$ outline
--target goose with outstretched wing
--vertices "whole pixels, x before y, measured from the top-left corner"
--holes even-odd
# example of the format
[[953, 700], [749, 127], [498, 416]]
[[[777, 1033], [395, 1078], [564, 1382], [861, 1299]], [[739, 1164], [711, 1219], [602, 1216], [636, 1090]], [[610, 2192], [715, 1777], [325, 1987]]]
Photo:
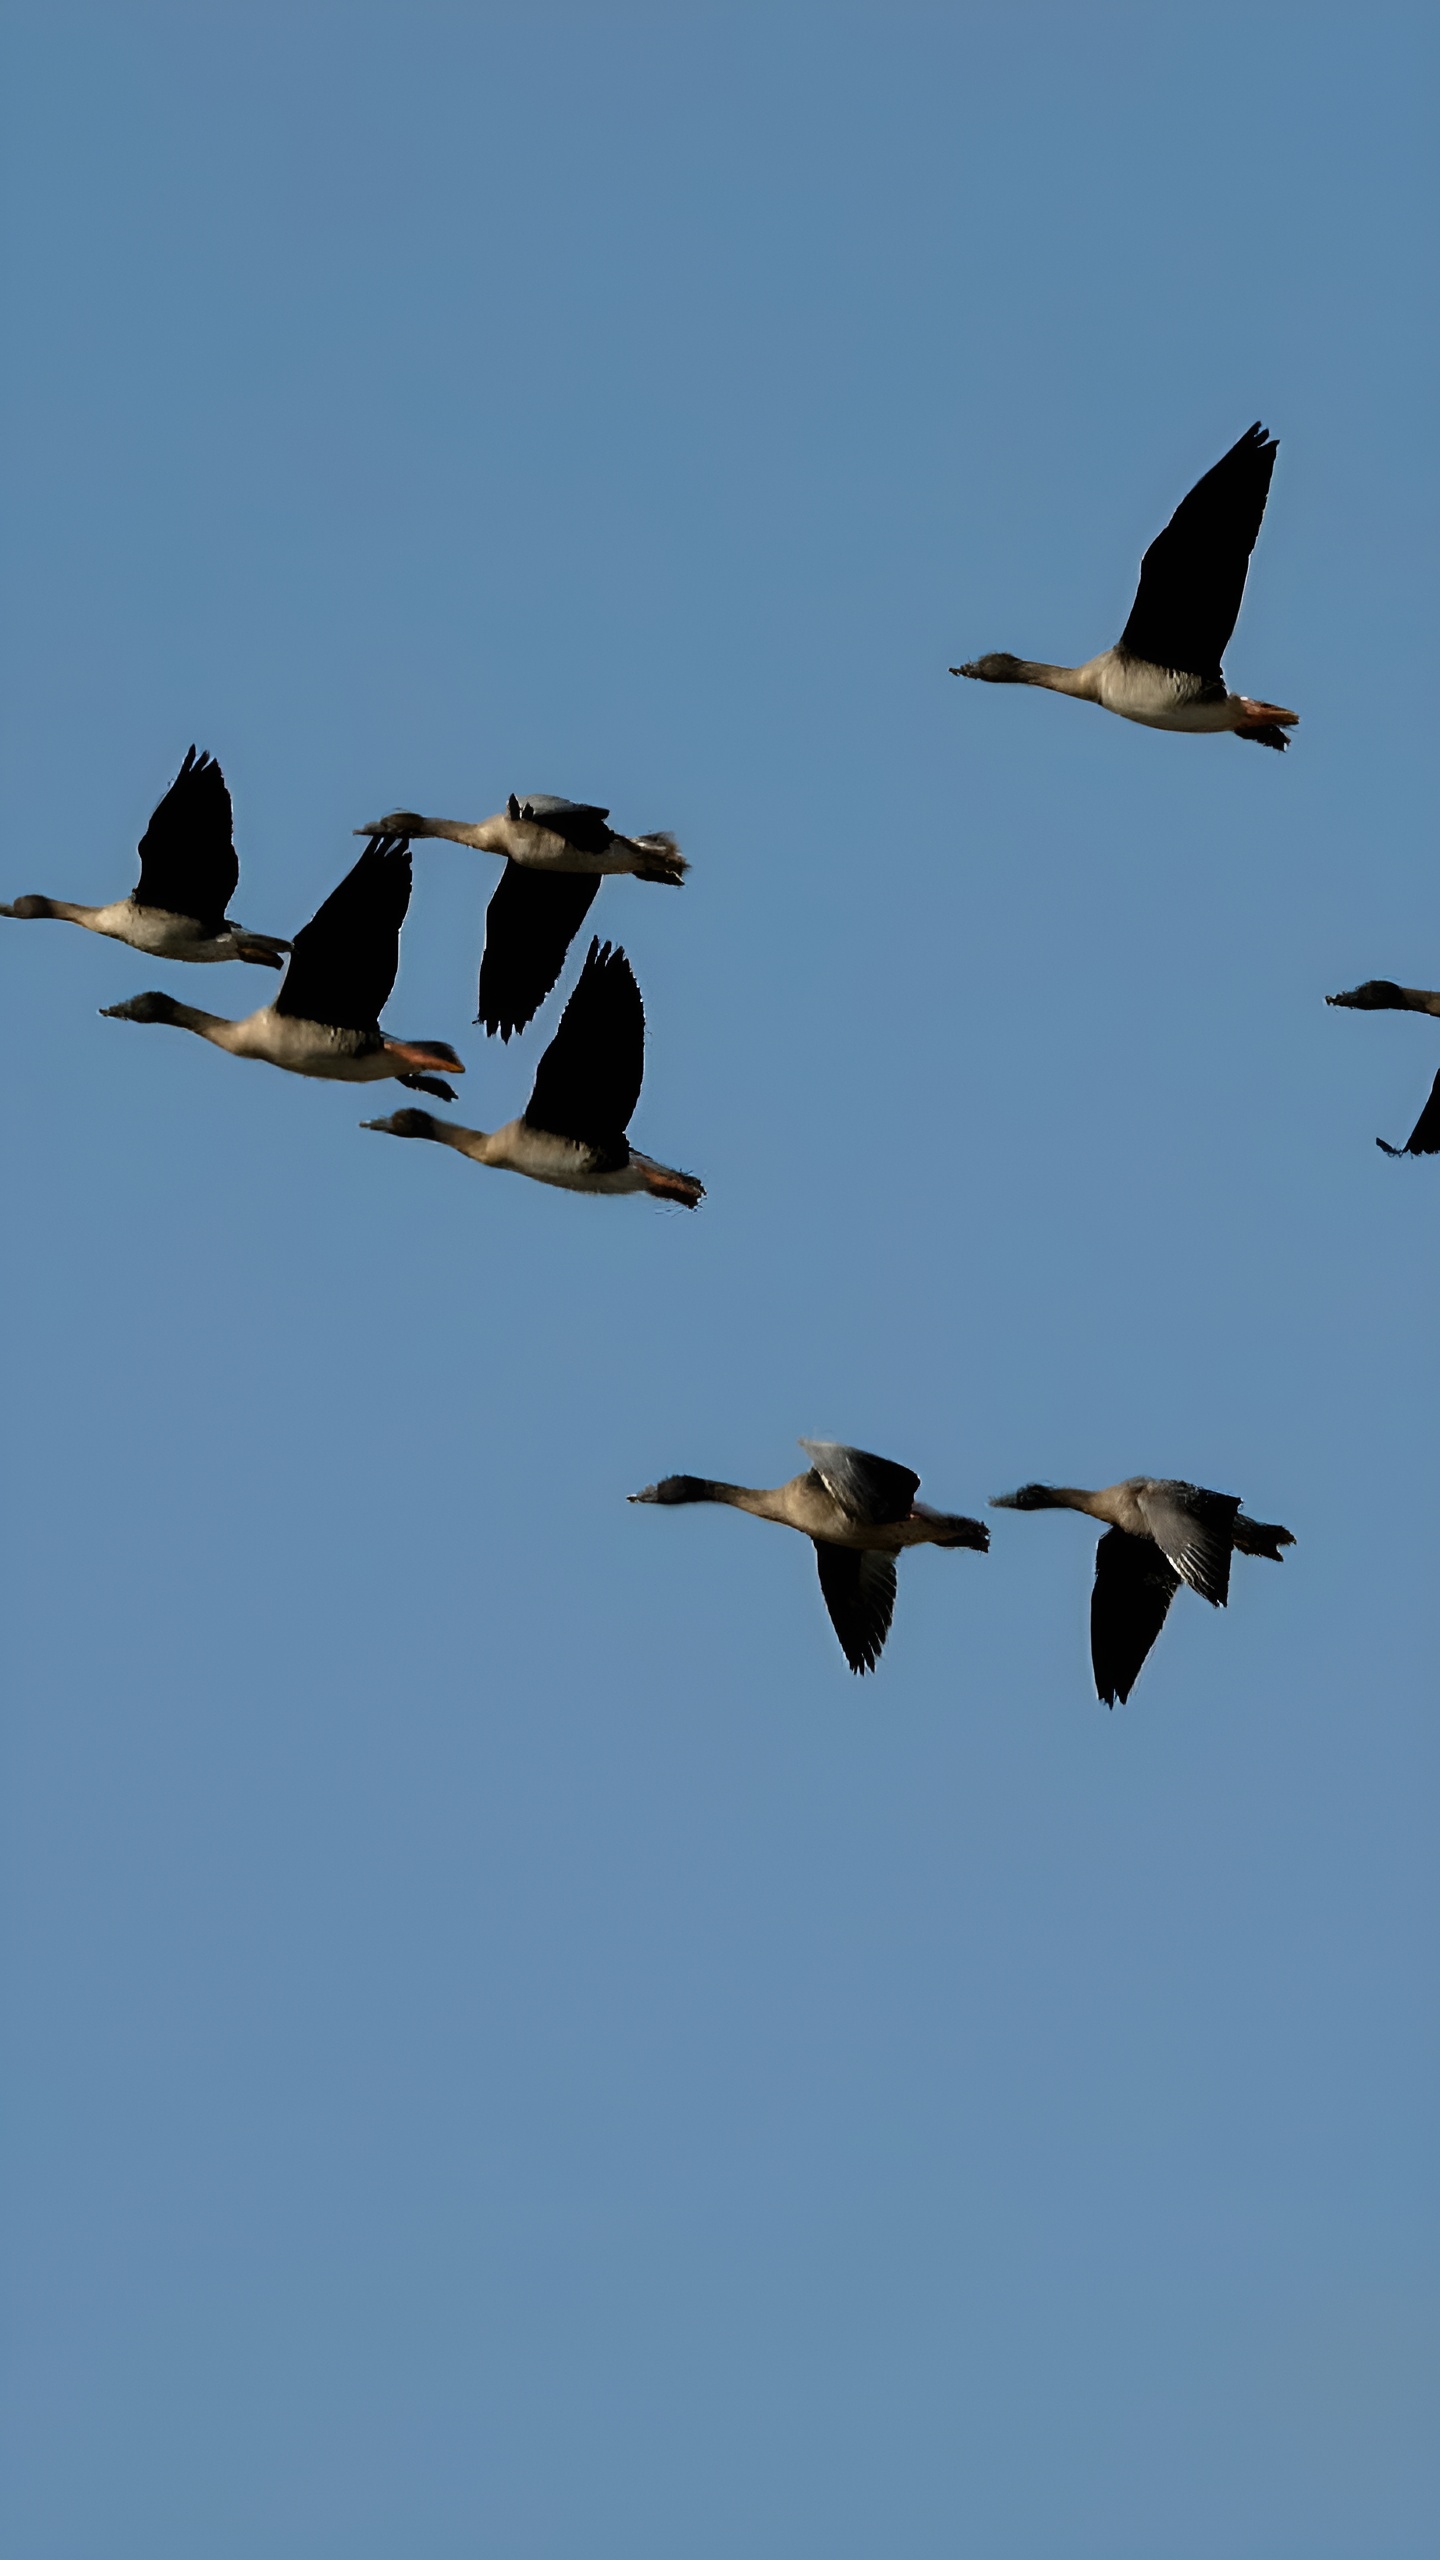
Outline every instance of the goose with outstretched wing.
[[630, 1146], [627, 1132], [643, 1081], [645, 1022], [640, 991], [624, 951], [594, 941], [550, 1045], [540, 1059], [531, 1096], [520, 1118], [491, 1133], [441, 1121], [414, 1107], [362, 1125], [385, 1134], [436, 1141], [481, 1164], [515, 1172], [550, 1185], [595, 1195], [642, 1193], [693, 1209], [704, 1196], [703, 1185], [693, 1176], [657, 1162]]
[[752, 1488], [686, 1475], [667, 1477], [628, 1498], [633, 1502], [669, 1506], [717, 1502], [796, 1530], [813, 1540], [824, 1602], [852, 1673], [873, 1672], [890, 1630], [896, 1594], [895, 1558], [903, 1549], [923, 1544], [986, 1551], [990, 1538], [983, 1522], [934, 1510], [916, 1499], [921, 1478], [905, 1466], [842, 1443], [800, 1440], [812, 1463], [805, 1472], [776, 1488]]
[[378, 1018], [392, 990], [398, 969], [400, 933], [411, 894], [411, 857], [404, 839], [375, 839], [295, 939], [289, 967], [273, 1002], [240, 1021], [216, 1017], [153, 990], [102, 1011], [113, 1018], [185, 1028], [235, 1056], [256, 1059], [304, 1076], [358, 1083], [390, 1078], [449, 1102], [455, 1091], [435, 1070], [462, 1073], [464, 1064], [445, 1041], [402, 1042], [381, 1030]]
[[1033, 1483], [993, 1500], [992, 1506], [1015, 1510], [1072, 1509], [1106, 1524], [1098, 1546], [1091, 1612], [1092, 1661], [1098, 1697], [1108, 1705], [1125, 1702], [1162, 1628], [1171, 1603], [1182, 1582], [1218, 1608], [1227, 1606], [1232, 1553], [1238, 1552], [1281, 1561], [1281, 1549], [1296, 1542], [1288, 1528], [1247, 1518], [1238, 1499], [1183, 1481], [1138, 1477], [1096, 1490]]
[[1278, 446], [1257, 421], [1191, 490], [1144, 555], [1136, 598], [1119, 643], [1079, 666], [1067, 667], [996, 652], [950, 669], [951, 674], [993, 683], [1032, 685], [1085, 700], [1142, 725], [1188, 733], [1228, 732], [1282, 752], [1299, 716], [1288, 709], [1229, 691], [1220, 663], [1236, 624], [1251, 556], [1263, 516]]
[[238, 885], [239, 863], [234, 847], [231, 797], [219, 763], [191, 746], [175, 779], [155, 809], [139, 845], [140, 876], [129, 897], [98, 907], [31, 893], [0, 907], [0, 914], [20, 920], [64, 920], [162, 959], [206, 963], [236, 960], [281, 970], [289, 941], [251, 931], [225, 913]]
[[511, 795], [503, 812], [476, 823], [427, 818], [408, 811], [397, 811], [357, 833], [401, 833], [410, 838], [441, 838], [500, 855], [506, 867], [488, 905], [477, 1020], [504, 1040], [526, 1027], [559, 979], [570, 946], [587, 916], [602, 877], [626, 873], [662, 885], [682, 885], [688, 866], [673, 836], [662, 832], [630, 838], [611, 829], [608, 809], [547, 794]]

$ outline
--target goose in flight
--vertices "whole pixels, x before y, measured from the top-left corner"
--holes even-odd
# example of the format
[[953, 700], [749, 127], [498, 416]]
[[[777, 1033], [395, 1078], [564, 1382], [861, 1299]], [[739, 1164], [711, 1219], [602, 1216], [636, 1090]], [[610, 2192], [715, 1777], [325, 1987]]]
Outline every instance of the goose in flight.
[[[1440, 992], [1403, 988], [1389, 981], [1368, 981], [1353, 990], [1326, 997], [1328, 1005], [1365, 1010], [1406, 1010], [1440, 1016]], [[1397, 1148], [1377, 1137], [1376, 1144], [1391, 1157], [1440, 1153], [1440, 1074], [1437, 1075], [1424, 1109], [1404, 1146]]]
[[720, 1502], [809, 1535], [815, 1547], [822, 1596], [850, 1668], [856, 1675], [874, 1670], [889, 1632], [896, 1595], [895, 1557], [903, 1548], [925, 1544], [987, 1551], [990, 1537], [983, 1522], [934, 1510], [916, 1500], [920, 1478], [909, 1468], [842, 1444], [801, 1439], [800, 1444], [813, 1462], [809, 1469], [776, 1489], [754, 1489], [686, 1475], [668, 1477], [628, 1498], [633, 1502], [666, 1505]]
[[395, 1076], [401, 1083], [451, 1102], [455, 1090], [429, 1070], [465, 1071], [453, 1048], [441, 1041], [401, 1042], [381, 1031], [378, 1020], [397, 975], [400, 932], [411, 893], [411, 856], [403, 838], [374, 841], [295, 939], [288, 969], [273, 1002], [240, 1021], [217, 1017], [152, 991], [101, 1011], [112, 1018], [186, 1028], [235, 1056], [257, 1059], [305, 1076], [362, 1083]]
[[126, 898], [98, 908], [33, 894], [0, 907], [0, 913], [20, 920], [63, 920], [128, 944], [154, 957], [205, 963], [238, 960], [281, 970], [290, 942], [254, 932], [228, 918], [225, 911], [238, 883], [239, 866], [234, 847], [231, 798], [218, 762], [191, 746], [174, 782], [155, 809], [139, 846], [140, 873], [134, 891]]
[[1032, 684], [1088, 701], [1143, 725], [1183, 732], [1229, 732], [1283, 752], [1297, 713], [1228, 691], [1220, 662], [1236, 623], [1251, 555], [1261, 523], [1278, 445], [1257, 422], [1190, 491], [1142, 558], [1139, 586], [1125, 630], [1115, 646], [1076, 668], [1033, 662], [999, 651], [949, 670], [952, 674], [989, 682]]
[[557, 982], [571, 944], [588, 914], [602, 876], [625, 873], [666, 885], [681, 885], [688, 867], [673, 836], [661, 832], [631, 839], [610, 829], [607, 809], [545, 794], [511, 795], [504, 811], [475, 824], [397, 812], [356, 832], [442, 838], [500, 855], [506, 865], [488, 906], [477, 1019], [504, 1040], [526, 1027]]
[[1285, 1527], [1253, 1521], [1241, 1511], [1239, 1500], [1183, 1481], [1138, 1477], [1097, 1491], [1032, 1483], [994, 1500], [991, 1506], [1026, 1511], [1069, 1507], [1108, 1525], [1098, 1544], [1091, 1610], [1091, 1651], [1097, 1694], [1106, 1705], [1125, 1702], [1163, 1625], [1172, 1600], [1182, 1581], [1218, 1608], [1227, 1605], [1232, 1552], [1281, 1560], [1280, 1549], [1296, 1542]]
[[644, 1014], [640, 992], [624, 951], [594, 941], [553, 1038], [540, 1060], [531, 1096], [521, 1117], [492, 1133], [441, 1122], [413, 1107], [361, 1126], [398, 1137], [435, 1140], [478, 1162], [567, 1189], [601, 1195], [644, 1193], [694, 1209], [705, 1193], [695, 1177], [661, 1164], [631, 1148], [626, 1133], [641, 1090], [644, 1059]]

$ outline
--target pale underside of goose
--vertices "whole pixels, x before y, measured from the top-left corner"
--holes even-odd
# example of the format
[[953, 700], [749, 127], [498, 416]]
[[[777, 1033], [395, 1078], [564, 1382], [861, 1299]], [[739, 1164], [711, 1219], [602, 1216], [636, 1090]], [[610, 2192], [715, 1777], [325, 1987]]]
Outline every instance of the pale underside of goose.
[[949, 670], [953, 674], [988, 682], [1029, 684], [1090, 702], [1138, 724], [1194, 735], [1228, 732], [1283, 752], [1298, 715], [1278, 705], [1230, 692], [1220, 663], [1238, 617], [1249, 561], [1261, 523], [1278, 446], [1257, 422], [1192, 489], [1144, 555], [1135, 602], [1118, 644], [1081, 665], [1067, 667], [996, 652]]
[[1227, 1606], [1232, 1555], [1236, 1552], [1281, 1561], [1281, 1549], [1296, 1542], [1286, 1527], [1249, 1519], [1236, 1499], [1184, 1481], [1139, 1476], [1099, 1490], [1032, 1484], [993, 1500], [992, 1506], [1016, 1510], [1073, 1509], [1107, 1525], [1097, 1548], [1091, 1611], [1092, 1662], [1098, 1697], [1109, 1706], [1126, 1702], [1182, 1582], [1218, 1608]]
[[302, 1076], [355, 1083], [391, 1078], [449, 1101], [454, 1089], [432, 1071], [464, 1072], [462, 1063], [448, 1042], [403, 1042], [381, 1031], [377, 1017], [390, 996], [398, 968], [399, 938], [410, 895], [411, 863], [403, 839], [374, 841], [295, 939], [289, 967], [275, 1001], [240, 1021], [217, 1017], [153, 990], [102, 1011], [112, 1018], [185, 1028], [234, 1056], [257, 1060]]
[[626, 1133], [641, 1091], [644, 1065], [644, 1012], [639, 990], [624, 951], [594, 941], [551, 1043], [538, 1064], [534, 1086], [523, 1115], [493, 1133], [438, 1121], [424, 1111], [409, 1108], [363, 1126], [385, 1134], [436, 1141], [477, 1162], [569, 1190], [604, 1196], [643, 1193], [693, 1209], [704, 1196], [703, 1185], [693, 1176], [659, 1163], [631, 1147]]
[[191, 746], [173, 784], [155, 809], [139, 846], [140, 874], [134, 891], [125, 899], [94, 907], [32, 893], [0, 907], [0, 914], [20, 920], [65, 920], [156, 957], [186, 962], [215, 963], [236, 960], [281, 970], [290, 942], [253, 931], [225, 915], [239, 878], [230, 795], [219, 764]]
[[526, 1027], [557, 982], [570, 947], [586, 917], [603, 877], [626, 874], [661, 885], [682, 885], [688, 866], [673, 835], [661, 832], [630, 838], [611, 829], [608, 809], [547, 794], [511, 795], [503, 812], [476, 823], [429, 818], [403, 810], [356, 832], [445, 839], [499, 855], [506, 865], [487, 909], [477, 1020], [504, 1040]]
[[[1365, 1010], [1400, 1010], [1440, 1016], [1440, 992], [1399, 986], [1391, 981], [1369, 981], [1354, 989], [1327, 997], [1327, 1004], [1341, 1008]], [[1381, 1138], [1376, 1139], [1377, 1146], [1389, 1156], [1440, 1154], [1440, 1073], [1437, 1073], [1425, 1106], [1407, 1141], [1398, 1148]]]
[[686, 1475], [668, 1477], [628, 1498], [633, 1502], [669, 1506], [716, 1502], [793, 1529], [810, 1538], [815, 1547], [822, 1596], [850, 1668], [857, 1675], [874, 1670], [890, 1630], [896, 1594], [895, 1557], [906, 1548], [922, 1545], [987, 1551], [990, 1537], [983, 1522], [934, 1510], [916, 1499], [920, 1479], [911, 1469], [847, 1445], [802, 1439], [800, 1443], [813, 1463], [806, 1472], [775, 1488], [752, 1488]]

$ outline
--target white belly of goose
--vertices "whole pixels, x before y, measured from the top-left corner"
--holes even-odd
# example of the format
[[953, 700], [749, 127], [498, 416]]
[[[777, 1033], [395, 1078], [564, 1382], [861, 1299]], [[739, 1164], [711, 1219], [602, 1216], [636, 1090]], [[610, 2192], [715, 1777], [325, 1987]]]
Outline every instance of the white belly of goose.
[[642, 1192], [648, 1187], [634, 1157], [619, 1169], [598, 1170], [596, 1151], [585, 1143], [532, 1127], [523, 1120], [516, 1120], [488, 1136], [484, 1162], [559, 1187], [596, 1194], [611, 1195]]

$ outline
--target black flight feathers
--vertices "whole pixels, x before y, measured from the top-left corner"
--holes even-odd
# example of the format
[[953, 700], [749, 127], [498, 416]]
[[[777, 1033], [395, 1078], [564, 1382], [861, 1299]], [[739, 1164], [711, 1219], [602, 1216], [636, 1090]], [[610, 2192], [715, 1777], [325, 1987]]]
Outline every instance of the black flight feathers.
[[538, 870], [507, 859], [488, 905], [477, 1018], [489, 1033], [505, 1040], [528, 1025], [558, 980], [569, 949], [596, 896], [601, 876]]
[[1415, 1155], [1440, 1153], [1440, 1074], [1437, 1075], [1429, 1097], [1416, 1124], [1404, 1146], [1399, 1149], [1378, 1138], [1376, 1144], [1388, 1155], [1395, 1157], [1407, 1154]]
[[612, 1157], [618, 1167], [630, 1160], [626, 1131], [641, 1092], [644, 1058], [644, 1011], [639, 989], [624, 951], [593, 939], [586, 961], [552, 1040], [540, 1060], [533, 1089], [522, 1118], [530, 1127], [573, 1140]]
[[231, 798], [218, 762], [192, 745], [172, 785], [155, 809], [139, 845], [140, 874], [133, 894], [137, 904], [188, 918], [219, 931], [238, 883], [239, 865], [234, 847]]
[[893, 1557], [878, 1551], [845, 1548], [816, 1539], [814, 1543], [821, 1590], [830, 1618], [851, 1670], [858, 1675], [874, 1670], [891, 1627], [896, 1595], [896, 1571]]
[[398, 969], [400, 932], [411, 894], [411, 854], [404, 837], [372, 838], [357, 862], [295, 938], [288, 969], [273, 1005], [276, 1012], [333, 1027], [362, 1032], [378, 1032], [379, 1016], [392, 991]]
[[1091, 1606], [1091, 1649], [1097, 1696], [1108, 1705], [1125, 1702], [1162, 1627], [1181, 1578], [1161, 1550], [1150, 1538], [1136, 1538], [1117, 1528], [1108, 1529], [1098, 1543]]
[[1119, 646], [1137, 659], [1221, 683], [1221, 659], [1237, 620], [1250, 558], [1262, 520], [1278, 445], [1257, 422], [1190, 491], [1143, 556], [1137, 594]]

